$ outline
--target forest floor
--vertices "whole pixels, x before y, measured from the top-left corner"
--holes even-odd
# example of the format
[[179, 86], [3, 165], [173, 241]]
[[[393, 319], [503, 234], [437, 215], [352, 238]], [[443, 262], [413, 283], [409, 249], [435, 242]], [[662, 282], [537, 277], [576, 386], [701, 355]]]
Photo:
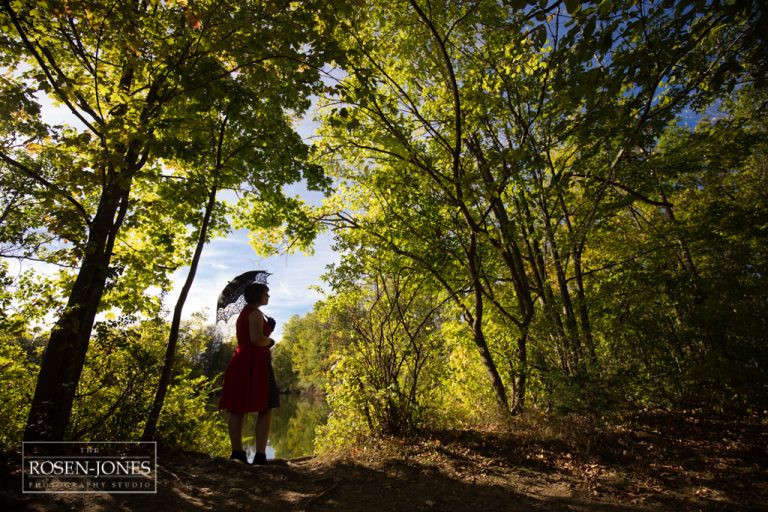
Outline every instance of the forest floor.
[[250, 466], [237, 462], [190, 452], [161, 452], [158, 456], [157, 494], [21, 494], [20, 453], [5, 453], [0, 462], [0, 501], [3, 510], [35, 510], [140, 511], [156, 510], [377, 511], [628, 511], [768, 510], [768, 414], [744, 418], [731, 418], [695, 413], [645, 413], [608, 425], [595, 418], [571, 417], [554, 423], [526, 420], [504, 428], [434, 432], [414, 440], [372, 440], [355, 449], [330, 457], [271, 461], [267, 466]]

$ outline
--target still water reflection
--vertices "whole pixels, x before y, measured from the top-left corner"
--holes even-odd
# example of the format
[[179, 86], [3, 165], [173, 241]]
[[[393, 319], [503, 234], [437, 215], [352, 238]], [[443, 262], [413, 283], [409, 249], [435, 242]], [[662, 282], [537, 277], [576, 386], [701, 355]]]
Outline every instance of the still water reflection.
[[[313, 454], [315, 431], [316, 427], [324, 425], [328, 415], [329, 409], [324, 399], [319, 397], [291, 394], [281, 396], [281, 406], [273, 411], [273, 416], [267, 451], [267, 458], [291, 459]], [[255, 431], [256, 415], [250, 414], [246, 416], [244, 430], [244, 447], [250, 460], [255, 452], [255, 439], [253, 435]]]

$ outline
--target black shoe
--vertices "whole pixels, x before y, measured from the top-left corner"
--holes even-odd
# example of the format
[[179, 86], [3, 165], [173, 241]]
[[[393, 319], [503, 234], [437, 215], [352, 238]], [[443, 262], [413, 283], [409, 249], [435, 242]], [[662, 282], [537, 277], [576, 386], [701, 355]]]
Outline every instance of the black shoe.
[[247, 464], [248, 462], [247, 457], [245, 451], [233, 451], [228, 459], [233, 460], [237, 460], [243, 462]]
[[256, 465], [263, 465], [267, 464], [267, 460], [266, 455], [265, 453], [260, 453], [256, 452], [253, 460], [251, 464]]

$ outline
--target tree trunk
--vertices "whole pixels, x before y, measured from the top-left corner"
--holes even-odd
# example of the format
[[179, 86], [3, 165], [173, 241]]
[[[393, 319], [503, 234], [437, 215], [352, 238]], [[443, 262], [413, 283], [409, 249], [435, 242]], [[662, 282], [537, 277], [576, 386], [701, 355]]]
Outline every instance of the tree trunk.
[[527, 367], [527, 332], [534, 315], [534, 306], [531, 285], [527, 274], [523, 255], [514, 235], [515, 229], [515, 223], [511, 220], [505, 204], [501, 197], [501, 187], [490, 171], [488, 163], [481, 149], [476, 137], [470, 137], [469, 147], [477, 159], [478, 165], [486, 190], [491, 191], [496, 191], [491, 200], [491, 210], [498, 225], [501, 257], [510, 273], [517, 298], [517, 305], [520, 318], [517, 325], [519, 331], [517, 353], [520, 370], [515, 378], [515, 401], [513, 407], [515, 413], [521, 412], [524, 405], [524, 398]]
[[597, 364], [597, 358], [589, 313], [583, 279], [583, 275], [581, 255], [581, 251], [579, 250], [574, 253], [574, 270], [577, 287], [577, 307], [580, 320], [581, 336], [588, 352], [589, 364], [594, 368]]
[[217, 189], [215, 183], [210, 191], [202, 224], [200, 230], [194, 254], [190, 265], [190, 269], [175, 306], [172, 322], [161, 375], [153, 404], [146, 422], [142, 437], [142, 441], [150, 441], [154, 439], [157, 425], [171, 379], [183, 308], [187, 297], [191, 288], [205, 243], [207, 235], [207, 230], [215, 204]]
[[525, 409], [525, 397], [527, 382], [527, 341], [528, 329], [527, 326], [520, 331], [520, 335], [517, 342], [517, 358], [519, 368], [515, 372], [513, 368], [512, 375], [514, 375], [514, 401], [511, 409], [511, 413], [516, 415], [522, 413]]
[[686, 240], [677, 232], [677, 227], [678, 223], [673, 210], [662, 187], [659, 188], [662, 201], [667, 204], [662, 208], [664, 218], [675, 227], [675, 238], [680, 248], [681, 254], [681, 260], [685, 269], [691, 275], [694, 288], [698, 293], [699, 287], [699, 273], [692, 256]]
[[552, 222], [553, 217], [546, 205], [545, 199], [542, 199], [542, 208], [544, 216], [544, 230], [552, 256], [552, 262], [554, 267], [558, 285], [560, 298], [565, 316], [565, 325], [567, 332], [564, 339], [569, 359], [568, 365], [572, 372], [578, 370], [581, 364], [581, 345], [579, 337], [578, 325], [574, 309], [565, 269], [562, 255], [557, 242]]
[[116, 235], [122, 223], [127, 208], [130, 180], [114, 179], [107, 184], [91, 226], [84, 256], [65, 310], [53, 328], [42, 361], [24, 435], [25, 441], [64, 440], [76, 392], [89, 344], [92, 329], [108, 275], [109, 265]]
[[486, 341], [482, 327], [483, 315], [484, 314], [482, 285], [480, 279], [477, 257], [477, 235], [473, 230], [470, 235], [470, 244], [468, 254], [468, 264], [473, 286], [475, 305], [474, 313], [471, 323], [473, 338], [481, 356], [481, 360], [487, 371], [492, 385], [499, 408], [505, 413], [509, 412], [508, 398], [503, 384]]

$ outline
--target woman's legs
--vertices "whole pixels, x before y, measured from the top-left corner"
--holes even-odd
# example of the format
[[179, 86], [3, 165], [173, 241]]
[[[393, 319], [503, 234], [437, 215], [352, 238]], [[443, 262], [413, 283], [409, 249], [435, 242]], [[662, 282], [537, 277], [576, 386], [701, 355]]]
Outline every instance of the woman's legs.
[[244, 414], [231, 413], [229, 417], [229, 435], [233, 452], [238, 452], [243, 451], [242, 442], [242, 435], [244, 420]]
[[271, 409], [264, 412], [259, 412], [258, 415], [256, 429], [256, 453], [266, 453], [267, 442], [270, 430], [272, 415], [272, 411]]
[[[266, 447], [271, 425], [272, 413], [271, 409], [266, 411], [258, 413], [256, 427], [256, 455], [254, 459], [254, 463], [266, 463]], [[229, 458], [237, 458], [243, 461], [244, 457], [242, 442], [242, 435], [245, 415], [231, 413], [229, 417], [229, 433], [233, 455]]]

